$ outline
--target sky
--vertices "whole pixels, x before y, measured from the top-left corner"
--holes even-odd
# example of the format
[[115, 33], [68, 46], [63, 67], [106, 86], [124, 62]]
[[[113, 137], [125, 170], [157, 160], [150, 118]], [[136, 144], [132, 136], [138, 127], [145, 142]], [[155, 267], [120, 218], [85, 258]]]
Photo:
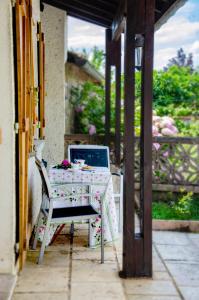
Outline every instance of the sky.
[[[161, 69], [167, 65], [169, 59], [175, 56], [179, 48], [183, 48], [186, 53], [192, 53], [194, 60], [194, 67], [199, 66], [199, 0], [188, 0], [185, 5], [178, 10], [175, 15], [170, 18], [155, 34], [154, 69]], [[97, 46], [104, 50], [105, 40], [104, 28], [69, 17], [68, 35], [69, 49], [73, 49], [76, 51], [81, 52], [82, 48], [86, 48], [88, 51], [95, 46]]]

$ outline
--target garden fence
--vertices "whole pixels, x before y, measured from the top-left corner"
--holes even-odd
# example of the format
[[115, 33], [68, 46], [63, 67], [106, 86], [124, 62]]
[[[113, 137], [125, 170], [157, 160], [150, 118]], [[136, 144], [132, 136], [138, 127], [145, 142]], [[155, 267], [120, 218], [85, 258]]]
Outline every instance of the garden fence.
[[[183, 137], [153, 137], [153, 161], [152, 165], [153, 175], [153, 190], [155, 191], [176, 192], [191, 191], [195, 193], [199, 193], [199, 138]], [[104, 144], [105, 137], [101, 135], [92, 136], [81, 134], [65, 135], [65, 149], [67, 150], [68, 144]], [[134, 164], [135, 170], [135, 174], [136, 188], [139, 189], [140, 176], [139, 172], [140, 160], [140, 148], [139, 144], [140, 139], [136, 137], [135, 144], [135, 160]], [[112, 136], [110, 142], [110, 151], [112, 164], [114, 162], [114, 136]], [[121, 156], [123, 156], [123, 147], [121, 144]]]

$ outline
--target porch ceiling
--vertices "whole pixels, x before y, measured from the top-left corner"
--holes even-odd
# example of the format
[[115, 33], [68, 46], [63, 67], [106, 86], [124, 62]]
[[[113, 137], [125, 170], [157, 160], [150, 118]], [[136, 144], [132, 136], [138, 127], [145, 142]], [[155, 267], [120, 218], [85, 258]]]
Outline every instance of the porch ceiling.
[[[120, 5], [120, 0], [108, 0], [110, 1], [104, 0], [42, 0], [42, 2], [56, 7], [61, 9], [66, 10], [68, 15], [74, 17], [108, 28], [110, 28], [115, 17], [118, 11], [119, 3]], [[160, 20], [163, 15], [175, 4], [183, 0], [155, 0], [156, 5], [155, 14], [155, 18], [156, 24]]]

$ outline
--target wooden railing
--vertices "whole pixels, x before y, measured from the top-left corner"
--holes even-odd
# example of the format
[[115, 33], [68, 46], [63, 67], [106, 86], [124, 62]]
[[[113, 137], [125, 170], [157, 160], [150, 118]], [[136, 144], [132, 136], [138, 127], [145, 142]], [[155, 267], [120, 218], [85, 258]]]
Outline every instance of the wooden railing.
[[[181, 137], [154, 137], [153, 140], [153, 190], [160, 191], [172, 191], [176, 192], [184, 190], [199, 193], [199, 138]], [[65, 143], [66, 149], [69, 144], [104, 144], [104, 136], [76, 135], [65, 135]], [[140, 175], [139, 171], [140, 167], [140, 155], [139, 138], [136, 138], [135, 151], [135, 162], [134, 162], [136, 185], [139, 189]], [[111, 161], [114, 163], [114, 136], [112, 136], [110, 142]], [[121, 144], [121, 153], [123, 148]]]

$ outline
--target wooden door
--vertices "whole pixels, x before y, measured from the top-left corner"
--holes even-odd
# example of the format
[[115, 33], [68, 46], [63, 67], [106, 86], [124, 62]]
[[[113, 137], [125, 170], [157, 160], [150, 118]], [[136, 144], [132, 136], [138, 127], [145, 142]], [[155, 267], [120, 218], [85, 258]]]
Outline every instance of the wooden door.
[[34, 79], [33, 58], [32, 35], [32, 19], [31, 12], [32, 14], [31, 0], [16, 0], [15, 11], [15, 35], [16, 65], [17, 105], [17, 140], [18, 165], [16, 169], [18, 170], [18, 185], [19, 217], [19, 268], [22, 269], [26, 256], [26, 252], [28, 245], [30, 232], [28, 224], [28, 160], [29, 154], [32, 150], [33, 133], [34, 129], [33, 123], [34, 109]]

